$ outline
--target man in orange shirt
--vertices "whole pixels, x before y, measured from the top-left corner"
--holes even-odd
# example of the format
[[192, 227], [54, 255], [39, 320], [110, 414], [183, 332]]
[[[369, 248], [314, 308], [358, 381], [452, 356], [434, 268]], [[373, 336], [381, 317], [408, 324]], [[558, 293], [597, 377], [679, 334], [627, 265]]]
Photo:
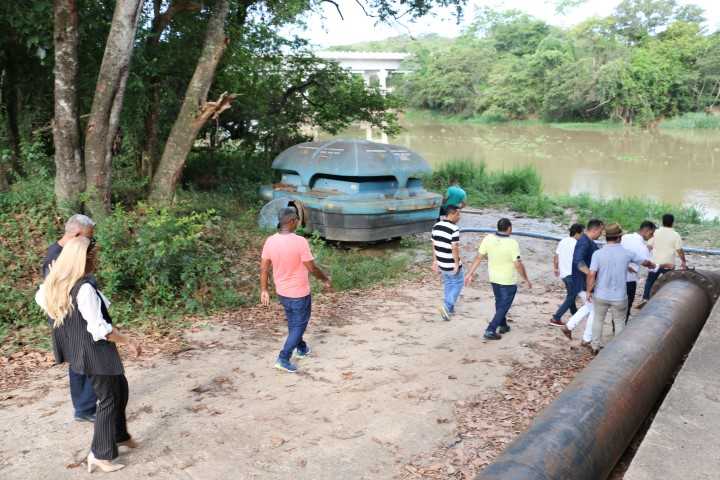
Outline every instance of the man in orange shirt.
[[294, 233], [298, 225], [298, 216], [295, 208], [285, 208], [279, 212], [279, 232], [269, 237], [264, 245], [261, 257], [261, 273], [260, 277], [261, 303], [265, 306], [269, 306], [270, 298], [268, 287], [268, 271], [272, 268], [276, 292], [284, 308], [288, 325], [288, 336], [275, 364], [275, 368], [292, 373], [297, 372], [297, 368], [290, 360], [294, 351], [300, 359], [310, 354], [311, 349], [303, 339], [311, 314], [311, 295], [309, 277], [310, 272], [323, 283], [326, 290], [332, 290], [330, 279], [316, 265], [308, 243], [305, 238]]

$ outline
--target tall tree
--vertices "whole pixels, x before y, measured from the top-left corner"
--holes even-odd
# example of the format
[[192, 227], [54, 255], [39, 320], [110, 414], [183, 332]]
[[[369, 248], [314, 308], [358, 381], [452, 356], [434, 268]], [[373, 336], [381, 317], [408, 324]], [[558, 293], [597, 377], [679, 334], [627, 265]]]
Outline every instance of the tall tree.
[[175, 16], [183, 12], [199, 12], [202, 6], [198, 1], [190, 0], [170, 0], [165, 9], [161, 11], [163, 0], [153, 0], [153, 19], [148, 37], [145, 44], [148, 54], [148, 61], [154, 65], [150, 74], [143, 80], [148, 90], [148, 104], [145, 112], [140, 174], [151, 179], [158, 164], [158, 154], [160, 145], [160, 130], [158, 124], [160, 120], [162, 79], [156, 65], [160, 58], [159, 47], [161, 37], [168, 29]]
[[227, 39], [225, 33], [225, 25], [229, 12], [229, 0], [218, 0], [215, 4], [210, 16], [202, 52], [194, 73], [189, 83], [181, 109], [168, 138], [159, 164], [151, 185], [150, 200], [163, 203], [172, 201], [177, 184], [181, 176], [187, 156], [200, 130], [210, 118], [216, 117], [227, 108], [234, 97], [224, 94], [216, 102], [208, 102], [207, 97], [214, 78], [217, 67], [227, 46]]
[[112, 162], [112, 146], [118, 133], [120, 119], [137, 28], [142, 8], [142, 0], [118, 0], [115, 9], [96, 86], [89, 120], [86, 131], [85, 150], [86, 188], [90, 196], [88, 206], [93, 215], [102, 216], [108, 212], [110, 207], [111, 166]]
[[56, 167], [55, 188], [56, 199], [61, 208], [74, 209], [78, 207], [80, 194], [85, 190], [85, 182], [80, 144], [80, 135], [77, 100], [78, 54], [78, 13], [76, 0], [54, 0], [54, 54], [55, 58], [54, 75], [54, 111], [53, 134]]

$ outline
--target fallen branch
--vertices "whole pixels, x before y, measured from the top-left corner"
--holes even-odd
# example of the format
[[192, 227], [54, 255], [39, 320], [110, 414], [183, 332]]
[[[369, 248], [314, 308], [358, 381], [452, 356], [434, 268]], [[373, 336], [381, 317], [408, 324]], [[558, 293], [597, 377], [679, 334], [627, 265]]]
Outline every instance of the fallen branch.
[[196, 123], [200, 122], [200, 125], [204, 125], [209, 119], [217, 120], [220, 114], [224, 111], [230, 108], [232, 103], [238, 95], [236, 94], [230, 94], [227, 92], [223, 92], [218, 99], [219, 100], [206, 102], [201, 106], [200, 111], [195, 120]]

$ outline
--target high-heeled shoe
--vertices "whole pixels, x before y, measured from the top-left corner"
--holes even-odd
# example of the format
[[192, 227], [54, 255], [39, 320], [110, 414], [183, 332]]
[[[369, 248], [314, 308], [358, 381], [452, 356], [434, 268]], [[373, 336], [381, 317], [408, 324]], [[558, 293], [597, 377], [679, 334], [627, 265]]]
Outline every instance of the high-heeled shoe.
[[121, 442], [118, 443], [118, 446], [123, 446], [132, 449], [139, 448], [140, 444], [132, 438], [128, 439], [128, 440]]
[[93, 473], [95, 467], [97, 467], [102, 471], [106, 473], [114, 472], [120, 470], [126, 466], [122, 464], [111, 463], [113, 462], [106, 460], [97, 459], [91, 451], [87, 458], [88, 469], [88, 473]]

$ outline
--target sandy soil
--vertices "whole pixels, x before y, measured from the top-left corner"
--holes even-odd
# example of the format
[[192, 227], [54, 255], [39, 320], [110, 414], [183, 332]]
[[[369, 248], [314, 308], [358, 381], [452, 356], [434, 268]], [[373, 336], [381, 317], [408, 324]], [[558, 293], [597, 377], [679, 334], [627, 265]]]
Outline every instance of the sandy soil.
[[[155, 478], [240, 479], [382, 479], [423, 476], [423, 464], [443, 463], [442, 477], [465, 478], [477, 468], [462, 472], [445, 463], [449, 449], [467, 440], [467, 419], [462, 412], [479, 397], [504, 399], [512, 406], [503, 389], [508, 388], [509, 374], [532, 376], [553, 366], [546, 364], [555, 354], [560, 362], [581, 364], [584, 354], [546, 322], [563, 296], [562, 287], [550, 273], [554, 243], [519, 238], [528, 270], [535, 284], [533, 291], [521, 288], [511, 313], [513, 331], [498, 342], [483, 341], [482, 332], [493, 311], [492, 296], [485, 273], [464, 293], [455, 317], [450, 323], [439, 320], [440, 281], [431, 271], [412, 283], [351, 297], [352, 308], [341, 309], [340, 320], [329, 326], [319, 311], [306, 334], [314, 356], [300, 361], [301, 374], [284, 374], [271, 368], [283, 339], [281, 310], [275, 305], [277, 331], [264, 336], [231, 323], [208, 324], [185, 333], [190, 349], [176, 355], [152, 357], [126, 363], [131, 392], [128, 410], [131, 433], [143, 444], [139, 450], [121, 451], [120, 461], [128, 467], [112, 476], [117, 479]], [[3, 479], [77, 478], [89, 447], [93, 426], [72, 421], [65, 366], [38, 371], [32, 383], [3, 395], [0, 404], [0, 475]], [[557, 226], [533, 220], [516, 219], [516, 228], [563, 232]], [[562, 387], [556, 382], [549, 386], [538, 382], [533, 398], [543, 397], [546, 404]], [[465, 224], [493, 225], [498, 216], [495, 212], [466, 217]], [[479, 235], [464, 238], [463, 259], [470, 264]], [[486, 418], [473, 414], [480, 430], [508, 420], [489, 414]], [[509, 424], [502, 445], [520, 431]], [[477, 469], [493, 455], [478, 452]], [[432, 464], [426, 471], [439, 472]]]

